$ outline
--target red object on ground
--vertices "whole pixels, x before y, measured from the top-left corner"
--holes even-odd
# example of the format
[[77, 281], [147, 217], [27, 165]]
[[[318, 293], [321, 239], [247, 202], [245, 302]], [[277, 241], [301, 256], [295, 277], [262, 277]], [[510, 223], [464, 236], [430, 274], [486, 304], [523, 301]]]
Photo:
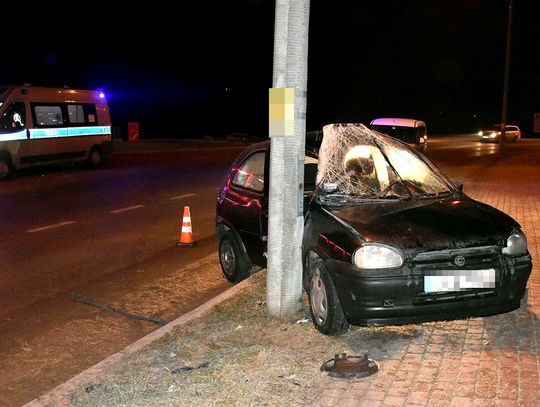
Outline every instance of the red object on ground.
[[128, 141], [134, 143], [139, 141], [139, 123], [137, 122], [129, 122], [128, 125]]

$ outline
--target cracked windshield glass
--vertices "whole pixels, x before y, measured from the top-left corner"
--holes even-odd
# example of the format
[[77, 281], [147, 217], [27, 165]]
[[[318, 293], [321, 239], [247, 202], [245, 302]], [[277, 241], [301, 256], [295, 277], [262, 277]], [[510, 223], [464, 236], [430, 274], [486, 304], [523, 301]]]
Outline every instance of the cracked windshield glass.
[[416, 199], [438, 197], [456, 192], [450, 181], [434, 166], [429, 161], [425, 161], [401, 143], [385, 135], [375, 132], [360, 124], [336, 124], [323, 127], [323, 139], [319, 153], [319, 166], [317, 180], [321, 202], [335, 204], [376, 199]]

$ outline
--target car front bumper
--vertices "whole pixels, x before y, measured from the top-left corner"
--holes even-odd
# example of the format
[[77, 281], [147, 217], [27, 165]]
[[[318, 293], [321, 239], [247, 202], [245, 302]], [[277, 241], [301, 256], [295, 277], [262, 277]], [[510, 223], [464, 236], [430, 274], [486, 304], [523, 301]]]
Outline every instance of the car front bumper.
[[502, 255], [498, 255], [500, 263], [493, 263], [497, 269], [497, 281], [494, 288], [471, 289], [463, 291], [432, 293], [424, 293], [424, 270], [421, 266], [404, 269], [393, 270], [391, 274], [378, 271], [372, 272], [358, 269], [349, 263], [335, 260], [327, 260], [327, 266], [336, 286], [341, 305], [349, 323], [356, 325], [382, 326], [445, 320], [449, 320], [491, 315], [507, 312], [519, 308], [521, 299], [525, 292], [528, 279], [532, 269], [531, 256], [527, 255], [509, 259]]
[[498, 135], [495, 137], [490, 137], [489, 135], [485, 135], [483, 136], [479, 136], [479, 141], [482, 142], [498, 142], [499, 140], [499, 135]]

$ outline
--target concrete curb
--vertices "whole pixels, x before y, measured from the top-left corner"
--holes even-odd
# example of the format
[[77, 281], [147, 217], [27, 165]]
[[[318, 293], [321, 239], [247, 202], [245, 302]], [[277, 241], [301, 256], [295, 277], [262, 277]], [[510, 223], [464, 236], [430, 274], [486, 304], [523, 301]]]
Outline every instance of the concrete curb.
[[181, 316], [162, 327], [141, 338], [124, 349], [112, 355], [37, 398], [27, 403], [22, 407], [43, 407], [57, 404], [61, 405], [68, 401], [66, 397], [90, 382], [113, 366], [118, 365], [123, 359], [140, 351], [145, 347], [158, 340], [170, 333], [176, 328], [202, 317], [211, 312], [215, 306], [228, 299], [233, 297], [248, 287], [251, 283], [251, 279], [249, 278], [234, 286], [193, 310]]

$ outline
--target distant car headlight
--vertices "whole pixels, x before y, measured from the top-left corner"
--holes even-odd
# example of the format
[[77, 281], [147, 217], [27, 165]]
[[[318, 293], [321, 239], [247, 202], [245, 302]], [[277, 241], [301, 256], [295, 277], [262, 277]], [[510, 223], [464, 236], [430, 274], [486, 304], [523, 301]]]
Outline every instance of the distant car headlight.
[[478, 134], [478, 136], [483, 136], [483, 131], [479, 131]]
[[520, 230], [511, 234], [508, 238], [506, 243], [506, 247], [502, 248], [502, 253], [508, 255], [513, 256], [518, 255], [522, 255], [527, 253], [527, 241], [525, 236]]
[[380, 244], [367, 244], [355, 251], [353, 255], [353, 263], [358, 267], [364, 269], [370, 269], [391, 268], [403, 266], [403, 257], [399, 251], [392, 247]]
[[497, 133], [496, 132], [492, 132], [489, 136], [490, 138], [494, 138], [497, 137]]

